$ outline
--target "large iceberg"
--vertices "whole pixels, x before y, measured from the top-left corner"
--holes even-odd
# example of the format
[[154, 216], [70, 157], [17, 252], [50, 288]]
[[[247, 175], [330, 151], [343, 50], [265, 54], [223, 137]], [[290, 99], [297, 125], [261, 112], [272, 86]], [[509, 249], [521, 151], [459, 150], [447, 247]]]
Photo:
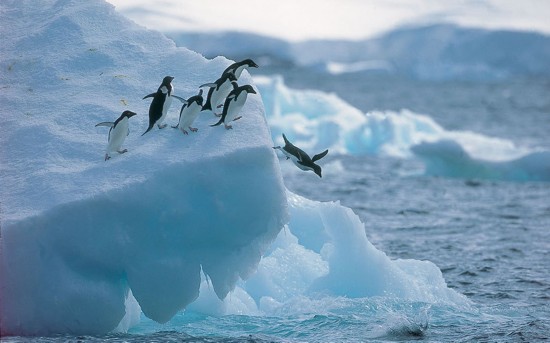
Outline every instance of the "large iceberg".
[[[0, 64], [4, 72], [1, 80], [0, 175], [0, 326], [2, 335], [39, 335], [60, 333], [93, 334], [126, 329], [137, 322], [141, 313], [158, 322], [165, 322], [185, 307], [225, 314], [222, 301], [230, 292], [249, 313], [265, 313], [291, 298], [319, 292], [357, 298], [376, 295], [465, 304], [466, 299], [447, 287], [438, 268], [428, 261], [393, 261], [372, 246], [357, 215], [336, 203], [317, 203], [289, 193], [285, 189], [260, 96], [250, 96], [233, 131], [208, 127], [217, 119], [207, 111], [197, 119], [198, 132], [186, 136], [169, 128], [139, 135], [147, 126], [148, 102], [140, 99], [156, 89], [165, 74], [174, 76], [175, 94], [186, 97], [196, 94], [198, 85], [213, 81], [231, 61], [221, 57], [210, 61], [184, 48], [180, 48], [160, 34], [145, 29], [123, 18], [102, 1], [45, 1], [38, 8], [33, 1], [5, 1], [1, 6], [3, 47]], [[130, 134], [125, 143], [128, 152], [103, 162], [107, 132], [94, 124], [115, 119], [126, 108], [139, 113], [130, 120]], [[175, 105], [166, 120], [175, 124], [179, 108]], [[244, 73], [239, 83], [253, 83], [251, 76]]]
[[[196, 93], [198, 85], [215, 80], [230, 61], [220, 58], [210, 61], [193, 52], [177, 47], [159, 33], [148, 31], [118, 15], [111, 6], [101, 2], [49, 2], [37, 7], [30, 2], [3, 3], [2, 22], [3, 51], [1, 65], [6, 72], [2, 78], [1, 179], [1, 323], [3, 333], [37, 334], [67, 332], [78, 333], [101, 333], [114, 329], [126, 313], [125, 301], [134, 297], [148, 317], [163, 323], [198, 297], [201, 271], [209, 277], [218, 296], [224, 298], [239, 278], [246, 278], [256, 267], [262, 254], [287, 220], [286, 196], [260, 98], [251, 96], [244, 109], [244, 117], [232, 131], [208, 127], [217, 120], [211, 113], [204, 112], [198, 121], [199, 131], [189, 137], [169, 128], [138, 136], [147, 126], [148, 102], [140, 99], [156, 89], [165, 75], [174, 75], [175, 93], [186, 98]], [[130, 151], [105, 163], [102, 157], [108, 130], [93, 127], [95, 123], [115, 119], [126, 108], [140, 113], [130, 120], [130, 133], [125, 145]], [[171, 124], [177, 123], [178, 105], [166, 120]], [[240, 83], [251, 83], [250, 75], [242, 75]]]

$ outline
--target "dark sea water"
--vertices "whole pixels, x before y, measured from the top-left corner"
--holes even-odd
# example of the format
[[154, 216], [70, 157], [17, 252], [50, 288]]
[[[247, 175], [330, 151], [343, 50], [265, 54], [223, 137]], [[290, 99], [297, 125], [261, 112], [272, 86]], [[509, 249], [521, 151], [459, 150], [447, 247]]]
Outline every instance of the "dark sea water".
[[[308, 306], [305, 310], [299, 302], [286, 305], [273, 316], [228, 316], [218, 317], [199, 314], [180, 314], [163, 326], [146, 319], [128, 333], [99, 336], [67, 336], [31, 339], [14, 337], [1, 340], [7, 342], [111, 341], [116, 342], [440, 342], [538, 342], [550, 340], [550, 183], [467, 179], [424, 176], [420, 160], [379, 156], [354, 156], [330, 154], [323, 161], [323, 178], [299, 171], [287, 161], [281, 160], [285, 184], [289, 190], [313, 200], [338, 201], [354, 210], [365, 224], [368, 238], [379, 249], [394, 259], [430, 260], [439, 267], [448, 286], [471, 299], [471, 306], [458, 307], [377, 297], [355, 299], [326, 297], [307, 301]], [[267, 69], [267, 73], [281, 73], [290, 88], [331, 91], [363, 111], [408, 109], [432, 117], [447, 130], [469, 130], [486, 135], [508, 139], [519, 145], [550, 148], [550, 80], [537, 78], [490, 81], [415, 81], [380, 75], [353, 74], [337, 76], [301, 71]]]

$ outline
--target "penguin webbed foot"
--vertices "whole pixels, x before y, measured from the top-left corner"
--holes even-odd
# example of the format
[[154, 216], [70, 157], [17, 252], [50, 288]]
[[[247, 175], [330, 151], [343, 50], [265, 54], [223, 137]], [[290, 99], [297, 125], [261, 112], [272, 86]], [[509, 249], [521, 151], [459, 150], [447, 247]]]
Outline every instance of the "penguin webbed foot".
[[199, 131], [198, 130], [198, 128], [196, 128], [189, 126], [190, 131], [195, 132]]
[[158, 125], [159, 130], [160, 129], [164, 129], [167, 125], [168, 124], [161, 124], [163, 125], [159, 124]]
[[184, 135], [188, 135], [188, 132], [184, 129], [182, 128], [180, 129], [181, 131]]
[[123, 154], [127, 152], [129, 150], [126, 149], [122, 149], [124, 150], [120, 150], [116, 151], [120, 154]]
[[107, 154], [105, 154], [105, 159], [104, 160], [106, 161], [110, 159], [111, 157]]
[[232, 126], [230, 125], [224, 124], [226, 130], [228, 130], [232, 129]]

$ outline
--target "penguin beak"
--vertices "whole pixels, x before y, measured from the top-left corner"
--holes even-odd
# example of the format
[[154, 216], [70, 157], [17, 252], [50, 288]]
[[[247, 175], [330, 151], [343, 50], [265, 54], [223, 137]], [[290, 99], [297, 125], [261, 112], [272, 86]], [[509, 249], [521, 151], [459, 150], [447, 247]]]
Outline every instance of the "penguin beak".
[[130, 112], [128, 116], [129, 118], [136, 115], [138, 114], [134, 112]]
[[257, 93], [252, 87], [249, 93], [253, 94], [257, 94]]
[[252, 62], [250, 66], [251, 67], [258, 68], [259, 66], [254, 62]]

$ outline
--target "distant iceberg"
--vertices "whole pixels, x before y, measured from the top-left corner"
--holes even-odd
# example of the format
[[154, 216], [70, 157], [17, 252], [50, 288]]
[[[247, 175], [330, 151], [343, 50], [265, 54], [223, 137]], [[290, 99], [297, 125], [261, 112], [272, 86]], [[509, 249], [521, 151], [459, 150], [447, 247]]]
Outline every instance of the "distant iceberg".
[[469, 28], [451, 24], [439, 24], [425, 25], [419, 24], [396, 28], [373, 38], [362, 40], [311, 40], [300, 42], [293, 42], [241, 32], [226, 32], [213, 34], [190, 32], [171, 32], [167, 34], [179, 45], [187, 47], [203, 54], [208, 57], [213, 57], [223, 54], [235, 59], [254, 56], [274, 65], [293, 65], [336, 74], [347, 72], [369, 72], [378, 71], [426, 80], [490, 80], [501, 79], [513, 76], [529, 76], [538, 77], [550, 75], [550, 64], [545, 62], [550, 60], [550, 36], [541, 33], [522, 31]]
[[357, 155], [383, 155], [404, 158], [418, 157], [425, 162], [428, 174], [453, 177], [474, 178], [520, 181], [550, 181], [550, 165], [547, 157], [550, 152], [534, 150], [517, 146], [510, 140], [486, 136], [468, 131], [447, 131], [428, 116], [405, 110], [399, 112], [389, 111], [377, 111], [365, 113], [347, 103], [336, 95], [314, 90], [299, 90], [287, 88], [282, 77], [255, 76], [255, 81], [262, 94], [273, 140], [278, 142], [283, 132], [298, 145], [314, 151], [329, 148], [334, 153]]

